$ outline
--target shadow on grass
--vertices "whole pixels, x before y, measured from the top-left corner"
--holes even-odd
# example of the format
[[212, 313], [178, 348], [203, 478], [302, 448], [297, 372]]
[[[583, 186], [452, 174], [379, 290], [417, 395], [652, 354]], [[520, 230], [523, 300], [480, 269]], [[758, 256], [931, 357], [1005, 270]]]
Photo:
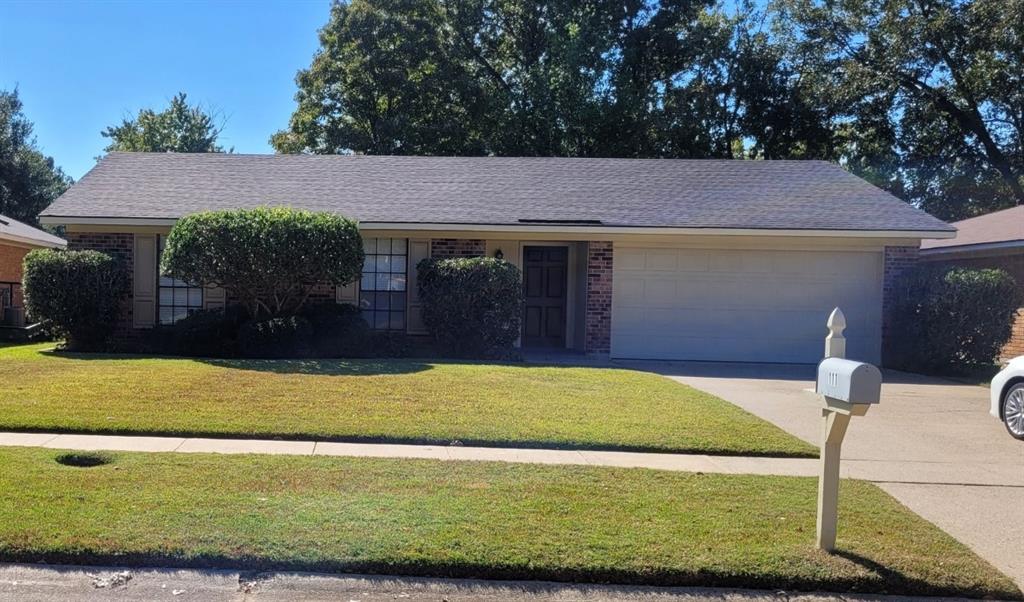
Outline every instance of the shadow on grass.
[[362, 376], [407, 374], [427, 371], [434, 367], [426, 362], [398, 359], [241, 359], [191, 358], [198, 362], [227, 369], [284, 374], [297, 374], [339, 376]]
[[[94, 552], [87, 550], [73, 552], [8, 550], [0, 553], [0, 561], [7, 562], [124, 567], [184, 568], [204, 570], [236, 570], [257, 572], [246, 576], [254, 580], [271, 576], [257, 573], [278, 572], [306, 572], [404, 576], [415, 578], [445, 578], [519, 581], [534, 582], [501, 584], [514, 591], [551, 593], [563, 589], [557, 582], [600, 584], [604, 592], [629, 585], [631, 593], [638, 594], [636, 587], [701, 587], [844, 592], [962, 597], [1015, 600], [1023, 600], [1024, 596], [1007, 580], [1006, 585], [970, 583], [961, 587], [955, 584], [934, 584], [924, 580], [906, 577], [894, 571], [869, 569], [869, 574], [858, 576], [791, 576], [771, 573], [733, 572], [714, 568], [690, 570], [655, 567], [634, 570], [599, 567], [592, 568], [434, 561], [427, 560], [394, 562], [367, 560], [275, 559], [248, 555], [204, 554], [183, 556], [170, 554], [129, 552], [125, 553]], [[46, 567], [66, 571], [75, 571], [74, 566]], [[875, 562], [850, 554], [865, 563], [878, 566]], [[763, 598], [763, 593], [749, 592], [752, 597]], [[711, 595], [706, 597], [726, 599], [724, 591], [722, 596]], [[659, 593], [651, 588], [650, 595]]]
[[228, 369], [283, 374], [300, 374], [338, 376], [362, 376], [407, 374], [426, 371], [433, 368], [432, 364], [422, 360], [394, 359], [237, 359], [145, 354], [72, 352], [60, 350], [44, 350], [39, 352], [43, 356], [79, 361], [126, 361], [149, 360], [171, 360], [190, 361]]

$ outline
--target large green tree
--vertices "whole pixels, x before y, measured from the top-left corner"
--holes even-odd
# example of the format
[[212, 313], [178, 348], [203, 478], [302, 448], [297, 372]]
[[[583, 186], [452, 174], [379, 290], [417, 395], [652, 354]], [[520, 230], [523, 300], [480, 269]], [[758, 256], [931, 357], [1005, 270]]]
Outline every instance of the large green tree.
[[16, 89], [12, 91], [0, 90], [0, 214], [31, 224], [37, 224], [37, 215], [68, 188], [72, 181], [60, 168], [55, 166], [54, 160], [40, 151], [32, 134], [33, 125], [23, 113], [23, 107]]
[[1024, 163], [1024, 0], [775, 0], [769, 3], [747, 0], [354, 0], [334, 4], [311, 67], [298, 74], [298, 106], [287, 129], [272, 136], [278, 152], [731, 158], [790, 158], [831, 160], [944, 219], [957, 219], [1022, 202]]
[[772, 157], [785, 139], [818, 140], [815, 126], [807, 133], [807, 120], [788, 121], [776, 131], [751, 130], [746, 114], [771, 113], [763, 104], [794, 106], [789, 79], [774, 80], [774, 89], [761, 85], [780, 53], [762, 27], [764, 15], [746, 4], [731, 14], [713, 0], [665, 0], [661, 2], [598, 0], [356, 0], [333, 5], [330, 20], [320, 33], [321, 47], [309, 68], [298, 73], [298, 106], [287, 129], [272, 136], [272, 143], [279, 152], [579, 156], [674, 157], [743, 157], [751, 143], [768, 135], [777, 141], [757, 152]]
[[846, 139], [845, 154], [854, 162], [879, 172], [889, 169], [888, 179], [898, 194], [945, 219], [959, 219], [1024, 202], [1024, 0], [782, 0], [783, 17], [798, 25], [798, 36], [790, 51], [816, 63], [818, 72], [826, 75], [818, 94], [833, 97], [837, 115], [835, 130]]
[[217, 143], [217, 139], [223, 128], [217, 114], [198, 105], [188, 105], [186, 93], [178, 93], [170, 102], [167, 108], [159, 112], [149, 109], [141, 109], [136, 116], [124, 119], [120, 125], [107, 127], [100, 135], [111, 140], [105, 151], [150, 152], [225, 152]]

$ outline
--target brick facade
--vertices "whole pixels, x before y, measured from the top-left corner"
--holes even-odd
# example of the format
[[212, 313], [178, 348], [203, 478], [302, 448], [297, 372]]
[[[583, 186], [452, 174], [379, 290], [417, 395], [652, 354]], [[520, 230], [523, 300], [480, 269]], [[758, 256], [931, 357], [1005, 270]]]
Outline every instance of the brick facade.
[[[1020, 287], [1024, 290], [1024, 252], [1021, 253], [948, 259], [940, 259], [932, 260], [939, 265], [954, 266], [975, 269], [984, 269], [988, 268], [1005, 270], [1015, 279]], [[1024, 306], [1018, 312], [1012, 331], [1011, 338], [1001, 351], [1001, 355], [1003, 359], [1024, 355]]]
[[121, 343], [135, 339], [141, 332], [132, 328], [133, 287], [134, 267], [134, 233], [67, 233], [68, 250], [92, 250], [102, 252], [119, 259], [124, 263], [128, 282], [127, 287], [128, 292], [122, 303], [122, 310], [114, 335], [115, 342]]
[[486, 241], [481, 239], [431, 239], [431, 257], [436, 258], [471, 257], [481, 257], [486, 255]]
[[886, 360], [891, 327], [891, 313], [897, 284], [901, 275], [905, 272], [915, 267], [919, 261], [919, 246], [892, 246], [885, 248], [884, 255], [882, 312], [882, 355], [883, 365], [888, 364]]
[[588, 243], [587, 266], [585, 333], [585, 352], [589, 354], [606, 355], [610, 353], [611, 337], [613, 258], [613, 243], [606, 241], [593, 241]]
[[[27, 248], [0, 243], [0, 288], [6, 290], [7, 286], [2, 283], [21, 283], [23, 274], [22, 269], [24, 256], [31, 250]], [[13, 294], [12, 305], [15, 307], [23, 307], [23, 296], [20, 284], [13, 287]], [[4, 316], [0, 315], [0, 321]]]

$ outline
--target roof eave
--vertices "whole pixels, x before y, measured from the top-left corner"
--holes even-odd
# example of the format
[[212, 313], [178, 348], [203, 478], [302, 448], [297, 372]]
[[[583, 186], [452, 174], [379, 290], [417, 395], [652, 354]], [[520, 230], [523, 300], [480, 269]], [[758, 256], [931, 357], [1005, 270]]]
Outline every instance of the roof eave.
[[0, 241], [8, 242], [35, 247], [48, 248], [64, 248], [68, 245], [63, 239], [52, 240], [47, 240], [29, 237], [20, 236], [9, 233], [0, 233]]
[[[364, 221], [359, 224], [361, 230], [456, 231], [495, 232], [508, 233], [564, 232], [602, 234], [636, 234], [770, 236], [880, 238], [943, 239], [955, 238], [956, 230], [847, 229], [740, 228], [704, 227], [659, 227], [619, 225], [525, 224], [447, 223], [407, 222], [378, 222]], [[40, 218], [41, 223], [49, 225], [70, 225], [139, 226], [173, 226], [178, 219], [171, 218], [101, 217], [45, 215]]]
[[1024, 239], [1019, 240], [1003, 241], [944, 246], [927, 248], [921, 248], [920, 255], [925, 256], [956, 255], [961, 254], [1005, 250], [1024, 249]]

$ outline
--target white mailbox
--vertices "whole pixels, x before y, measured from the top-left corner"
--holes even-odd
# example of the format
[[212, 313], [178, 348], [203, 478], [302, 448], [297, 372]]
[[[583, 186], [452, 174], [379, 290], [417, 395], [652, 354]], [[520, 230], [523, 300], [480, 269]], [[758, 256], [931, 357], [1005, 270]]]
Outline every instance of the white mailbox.
[[[824, 404], [822, 411], [823, 422], [818, 499], [817, 528], [817, 544], [819, 548], [830, 552], [834, 550], [836, 542], [841, 446], [852, 416], [864, 416], [870, 407], [880, 401], [882, 378], [880, 370], [872, 365], [832, 356], [827, 357], [819, 364], [815, 391], [821, 396]], [[845, 323], [842, 312], [837, 308], [830, 317], [828, 325], [831, 332], [826, 343], [826, 353], [837, 350], [842, 354], [846, 341], [840, 336]]]
[[816, 389], [817, 393], [831, 399], [850, 404], [875, 404], [879, 403], [882, 379], [881, 373], [878, 368], [870, 364], [832, 357], [825, 359], [819, 364]]

